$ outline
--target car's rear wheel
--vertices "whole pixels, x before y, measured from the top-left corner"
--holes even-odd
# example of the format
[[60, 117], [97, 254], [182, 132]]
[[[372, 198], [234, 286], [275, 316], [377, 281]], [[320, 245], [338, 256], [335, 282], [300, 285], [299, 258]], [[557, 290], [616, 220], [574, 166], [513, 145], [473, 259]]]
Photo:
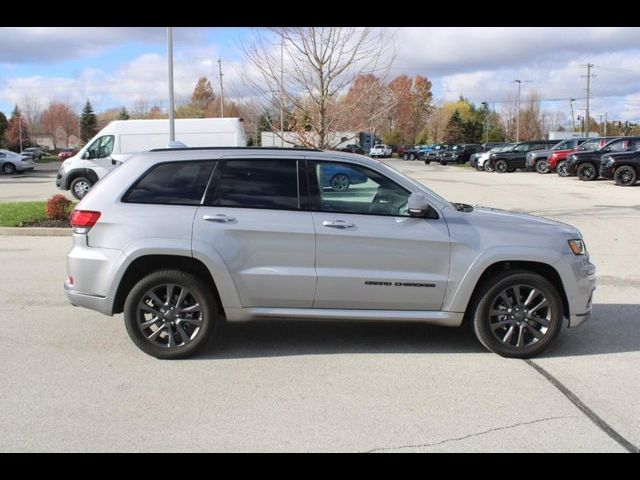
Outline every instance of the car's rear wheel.
[[536, 172], [540, 174], [545, 174], [549, 173], [548, 161], [544, 160], [540, 160], [536, 162], [535, 167]]
[[71, 182], [70, 186], [70, 190], [72, 194], [76, 199], [81, 200], [89, 191], [93, 185], [93, 182], [86, 177], [80, 176], [82, 177], [77, 177]]
[[12, 174], [16, 172], [16, 167], [12, 163], [8, 163], [8, 162], [4, 164], [2, 168], [3, 173], [8, 174]]
[[416, 155], [413, 153], [412, 152], [409, 156], [409, 160], [412, 161], [414, 161], [416, 159]]
[[614, 180], [616, 185], [623, 186], [631, 186], [635, 184], [637, 180], [637, 174], [636, 170], [632, 167], [627, 165], [628, 166], [622, 166], [616, 169], [614, 175]]
[[544, 277], [536, 273], [524, 270], [504, 271], [484, 284], [471, 311], [475, 333], [479, 341], [488, 349], [502, 356], [516, 358], [526, 358], [539, 354], [553, 342], [561, 329], [564, 316], [561, 297], [555, 286]]
[[188, 357], [196, 353], [214, 333], [217, 323], [217, 307], [215, 299], [209, 287], [196, 276], [177, 270], [160, 270], [147, 275], [136, 284], [126, 298], [124, 309], [125, 326], [132, 341], [145, 353], [160, 359], [175, 359]]
[[350, 180], [348, 176], [344, 174], [336, 174], [331, 178], [330, 183], [332, 190], [339, 192], [347, 191], [350, 184]]
[[405, 153], [404, 155], [403, 153], [403, 160], [407, 161], [408, 159], [409, 161], [409, 155]]
[[567, 161], [559, 161], [556, 167], [556, 171], [558, 175], [562, 177], [566, 177], [570, 176], [570, 174], [567, 167]]
[[508, 171], [508, 166], [506, 161], [504, 160], [499, 160], [495, 162], [495, 171], [498, 173], [504, 173]]
[[427, 158], [424, 159], [424, 164], [427, 165], [429, 165], [431, 162], [431, 160]]
[[592, 163], [588, 162], [582, 164], [577, 168], [576, 173], [579, 180], [586, 181], [591, 181], [596, 179], [598, 175], [596, 168]]

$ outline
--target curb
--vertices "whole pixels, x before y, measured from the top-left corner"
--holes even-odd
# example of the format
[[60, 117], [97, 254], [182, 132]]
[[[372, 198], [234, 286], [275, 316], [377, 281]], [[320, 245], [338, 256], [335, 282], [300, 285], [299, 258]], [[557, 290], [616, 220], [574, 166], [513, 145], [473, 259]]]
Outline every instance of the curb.
[[0, 235], [15, 236], [72, 236], [72, 228], [36, 227], [0, 227]]

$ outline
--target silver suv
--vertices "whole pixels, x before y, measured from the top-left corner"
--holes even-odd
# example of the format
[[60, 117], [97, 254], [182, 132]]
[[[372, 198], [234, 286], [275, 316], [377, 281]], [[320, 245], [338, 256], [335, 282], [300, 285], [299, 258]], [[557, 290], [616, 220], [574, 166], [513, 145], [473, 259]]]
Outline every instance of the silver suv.
[[159, 358], [182, 358], [196, 353], [215, 333], [218, 323], [277, 318], [303, 319], [417, 321], [452, 327], [469, 322], [482, 345], [503, 356], [524, 358], [540, 353], [555, 339], [566, 318], [571, 328], [589, 319], [596, 276], [578, 229], [539, 217], [449, 202], [387, 165], [357, 154], [295, 149], [212, 148], [157, 150], [133, 156], [97, 184], [72, 212], [73, 246], [67, 256], [68, 277], [64, 289], [71, 303], [111, 315], [123, 312], [127, 332], [140, 350]]

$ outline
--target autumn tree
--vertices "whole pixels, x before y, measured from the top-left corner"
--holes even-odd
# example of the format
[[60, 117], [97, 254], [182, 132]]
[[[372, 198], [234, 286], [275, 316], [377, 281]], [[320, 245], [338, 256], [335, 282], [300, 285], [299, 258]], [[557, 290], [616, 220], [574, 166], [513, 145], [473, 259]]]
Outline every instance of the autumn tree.
[[[385, 76], [392, 63], [393, 44], [387, 37], [384, 29], [353, 27], [279, 27], [269, 29], [270, 35], [265, 35], [263, 30], [256, 31], [254, 38], [246, 42], [243, 49], [251, 68], [244, 69], [245, 79], [262, 103], [263, 111], [279, 111], [286, 108], [293, 111], [292, 128], [299, 144], [331, 149], [341, 142], [334, 134], [350, 112], [338, 106], [342, 94], [359, 75], [368, 74]], [[281, 49], [285, 60], [281, 61]]]
[[82, 141], [86, 143], [90, 139], [97, 133], [97, 118], [88, 99], [82, 111], [80, 119], [80, 137]]
[[15, 106], [4, 133], [4, 138], [8, 148], [17, 151], [21, 150], [23, 146], [29, 143], [29, 130], [25, 120], [17, 104]]
[[70, 106], [61, 102], [53, 102], [43, 111], [41, 119], [43, 133], [50, 136], [55, 150], [61, 142], [68, 148], [69, 142], [70, 135], [78, 135], [79, 131], [78, 115], [72, 110]]
[[203, 117], [208, 108], [210, 108], [215, 100], [215, 95], [210, 82], [206, 77], [202, 76], [197, 81], [191, 97], [191, 105], [194, 109], [202, 112]]
[[382, 82], [380, 78], [372, 74], [361, 74], [355, 78], [346, 95], [339, 100], [339, 107], [343, 114], [341, 121], [335, 126], [339, 130], [355, 131], [362, 130], [373, 132], [380, 132], [384, 130], [387, 118], [390, 114], [391, 104], [391, 96], [388, 87]]

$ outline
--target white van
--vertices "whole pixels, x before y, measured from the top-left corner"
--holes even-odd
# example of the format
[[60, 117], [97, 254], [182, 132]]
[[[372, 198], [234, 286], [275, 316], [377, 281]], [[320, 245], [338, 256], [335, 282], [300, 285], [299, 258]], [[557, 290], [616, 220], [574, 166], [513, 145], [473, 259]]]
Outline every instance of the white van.
[[[78, 199], [83, 198], [92, 186], [119, 163], [136, 153], [157, 148], [166, 148], [169, 142], [169, 121], [164, 119], [152, 120], [130, 120], [112, 121], [94, 137], [75, 155], [62, 163], [57, 175], [56, 184], [61, 190], [71, 190], [72, 195]], [[175, 139], [189, 147], [246, 147], [246, 140], [242, 118], [207, 118], [205, 119], [175, 119]]]

